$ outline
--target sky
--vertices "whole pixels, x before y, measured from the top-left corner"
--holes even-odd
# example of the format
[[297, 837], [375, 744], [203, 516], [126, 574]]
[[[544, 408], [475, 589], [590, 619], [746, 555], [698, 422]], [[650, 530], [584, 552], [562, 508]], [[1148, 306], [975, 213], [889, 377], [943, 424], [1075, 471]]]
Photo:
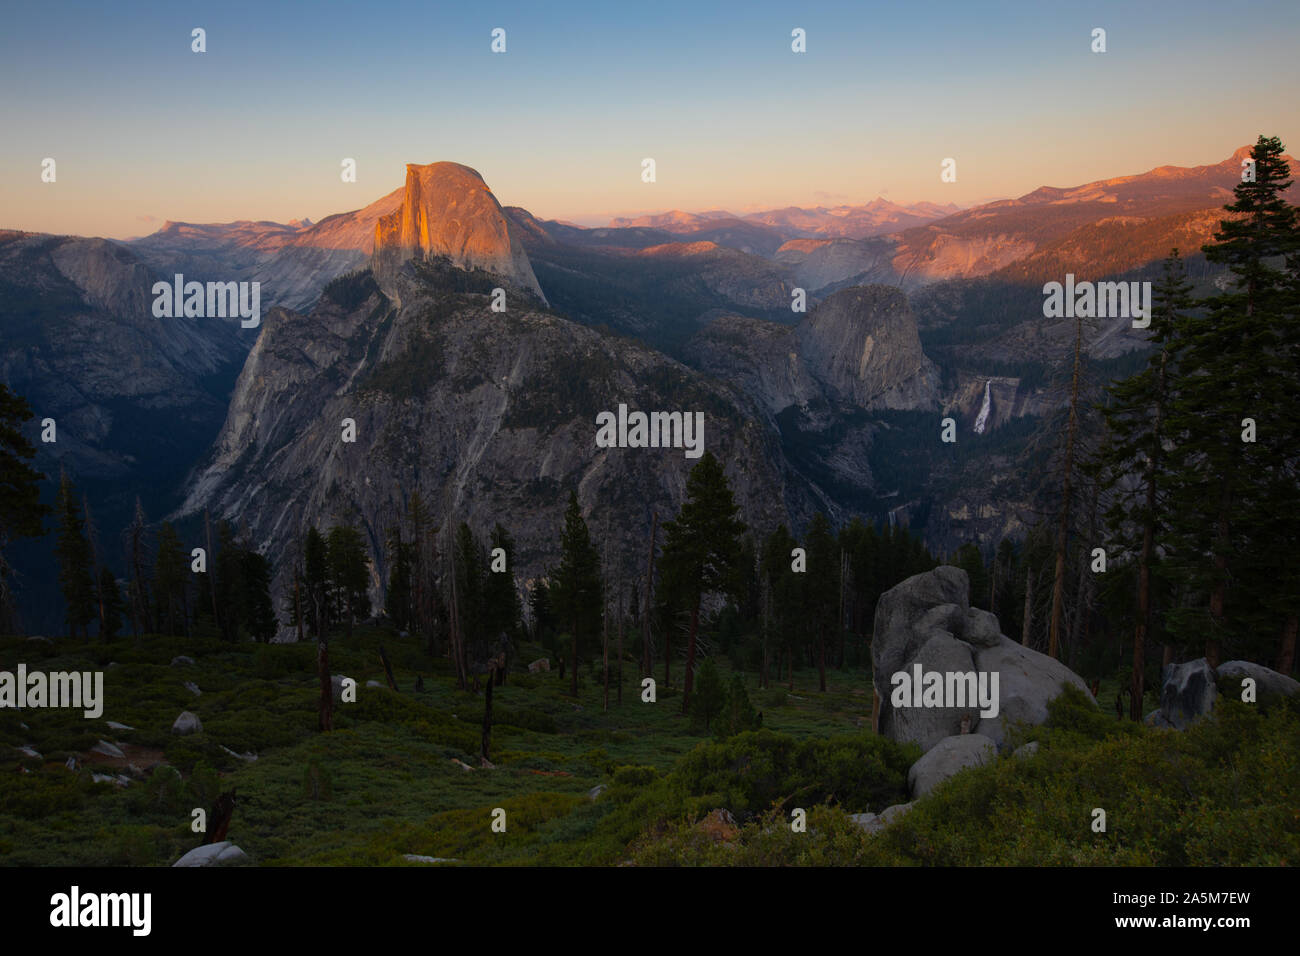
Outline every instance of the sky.
[[[1300, 153], [1300, 4], [1292, 0], [1065, 2], [669, 2], [525, 3], [139, 2], [3, 2], [0, 39], [0, 228], [121, 238], [151, 233], [165, 221], [312, 220], [362, 207], [403, 184], [405, 164], [452, 160], [478, 169], [501, 203], [581, 224], [669, 209], [753, 211], [762, 208], [863, 203], [880, 194], [892, 200], [975, 203], [1171, 165], [1215, 164], [1262, 133], [1280, 136], [1292, 154]], [[956, 183], [939, 180], [943, 159], [956, 159]], [[340, 180], [343, 159], [356, 159], [357, 182]], [[506, 30], [506, 53], [491, 52], [493, 28]], [[790, 50], [794, 28], [805, 29], [807, 53]], [[191, 51], [194, 27], [206, 30], [206, 53]], [[56, 182], [41, 182], [43, 159], [56, 160]], [[1106, 30], [1106, 53], [1092, 53], [1092, 31]], [[656, 160], [656, 182], [641, 181], [644, 158]]]

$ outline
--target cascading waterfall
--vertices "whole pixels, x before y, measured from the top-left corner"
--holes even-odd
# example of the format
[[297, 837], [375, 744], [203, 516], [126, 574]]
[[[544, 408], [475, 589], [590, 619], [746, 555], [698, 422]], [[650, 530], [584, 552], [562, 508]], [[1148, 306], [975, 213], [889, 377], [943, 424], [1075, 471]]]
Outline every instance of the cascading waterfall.
[[983, 403], [974, 425], [974, 434], [983, 434], [989, 414], [991, 406], [991, 380], [987, 380], [984, 394]]

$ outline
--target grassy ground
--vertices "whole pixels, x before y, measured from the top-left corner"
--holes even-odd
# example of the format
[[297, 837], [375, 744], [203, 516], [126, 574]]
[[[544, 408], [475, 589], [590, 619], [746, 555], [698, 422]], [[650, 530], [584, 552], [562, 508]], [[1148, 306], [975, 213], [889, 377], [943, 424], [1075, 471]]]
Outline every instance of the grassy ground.
[[[634, 664], [625, 665], [623, 703], [603, 712], [601, 686], [584, 666], [577, 701], [556, 673], [515, 673], [494, 695], [493, 769], [478, 767], [484, 696], [456, 690], [445, 660], [433, 664], [415, 643], [385, 630], [360, 628], [331, 642], [332, 672], [356, 678], [358, 701], [337, 708], [333, 733], [318, 734], [315, 645], [255, 646], [154, 637], [83, 646], [0, 637], [0, 670], [104, 669], [106, 702], [99, 721], [69, 710], [0, 711], [0, 865], [168, 865], [203, 839], [189, 829], [193, 808], [210, 808], [218, 793], [237, 787], [238, 800], [228, 836], [259, 865], [409, 865], [407, 853], [477, 864], [991, 864], [1284, 864], [1300, 858], [1300, 707], [1226, 704], [1219, 717], [1180, 735], [1116, 720], [1103, 704], [1115, 694], [1103, 684], [1100, 711], [1083, 699], [1059, 699], [1048, 725], [1030, 731], [1042, 749], [1030, 762], [1006, 757], [949, 781], [880, 837], [867, 836], [845, 816], [906, 801], [905, 771], [919, 753], [870, 734], [870, 675], [828, 671], [828, 693], [818, 693], [815, 670], [796, 672], [796, 690], [758, 690], [754, 674], [745, 677], [764, 730], [717, 742], [692, 731], [676, 689], [659, 686], [657, 703], [642, 703]], [[198, 714], [204, 731], [182, 738], [169, 729], [182, 709]], [[129, 764], [151, 769], [124, 787], [92, 780], [92, 773], [129, 773]], [[383, 678], [379, 644], [392, 660], [400, 693], [366, 684]], [[736, 826], [701, 826], [700, 819], [719, 806], [734, 813]], [[111, 759], [89, 751], [101, 739], [121, 744], [127, 759]], [[797, 806], [809, 809], [807, 833], [792, 832], [789, 813]], [[1105, 834], [1090, 828], [1095, 806], [1110, 815]], [[506, 831], [492, 832], [492, 810], [506, 811]], [[195, 658], [193, 666], [169, 664], [180, 653]], [[539, 648], [524, 647], [522, 661], [543, 655]], [[225, 750], [258, 755], [249, 763]], [[114, 732], [109, 719], [135, 728]]]
[[[70, 710], [0, 710], [0, 753], [11, 758], [0, 778], [0, 863], [16, 865], [168, 864], [202, 839], [190, 830], [192, 808], [209, 808], [217, 791], [238, 788], [238, 802], [229, 836], [259, 864], [403, 864], [406, 853], [455, 858], [472, 863], [531, 863], [545, 844], [548, 859], [607, 861], [615, 852], [584, 854], [569, 846], [608, 812], [607, 802], [589, 800], [586, 794], [624, 764], [667, 771], [703, 738], [691, 733], [677, 689], [659, 686], [657, 703], [642, 703], [634, 663], [625, 664], [623, 701], [602, 712], [602, 689], [592, 670], [583, 666], [576, 702], [557, 673], [515, 673], [494, 695], [493, 769], [478, 768], [484, 695], [458, 691], [443, 660], [435, 671], [416, 643], [385, 630], [358, 628], [351, 639], [331, 641], [331, 671], [357, 679], [357, 703], [338, 705], [333, 733], [316, 732], [318, 688], [314, 645], [253, 646], [152, 637], [91, 646], [0, 638], [0, 669], [13, 670], [20, 659], [33, 671], [104, 669], [106, 703], [99, 721]], [[801, 739], [852, 733], [871, 715], [869, 675], [830, 672], [825, 696], [816, 692], [816, 672], [796, 672], [796, 691], [749, 689], [766, 727]], [[91, 771], [119, 773], [128, 761], [140, 766], [160, 759], [180, 775], [161, 767], [127, 787], [91, 782]], [[203, 732], [183, 738], [169, 731], [183, 709], [200, 716]], [[101, 739], [123, 745], [129, 761], [102, 760], [88, 749]], [[377, 648], [384, 644], [401, 694], [365, 684], [385, 680]], [[499, 806], [507, 811], [506, 833], [491, 832], [491, 811]], [[197, 664], [170, 666], [174, 655], [192, 656]], [[249, 764], [220, 748], [259, 755]], [[25, 745], [35, 748], [43, 760], [10, 749]], [[539, 647], [524, 647], [523, 660], [543, 655]], [[131, 731], [111, 731], [108, 720], [131, 725]], [[197, 699], [183, 684], [189, 680], [203, 691]], [[70, 756], [82, 764], [77, 773], [64, 766]], [[417, 673], [423, 676], [424, 690], [414, 691]]]

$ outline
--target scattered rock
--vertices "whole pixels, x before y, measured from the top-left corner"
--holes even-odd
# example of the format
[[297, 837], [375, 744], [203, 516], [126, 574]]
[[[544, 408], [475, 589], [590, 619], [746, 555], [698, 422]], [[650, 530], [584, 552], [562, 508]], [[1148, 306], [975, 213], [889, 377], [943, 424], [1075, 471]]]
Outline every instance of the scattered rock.
[[851, 814], [850, 819], [868, 833], [876, 833], [895, 822], [911, 810], [913, 803], [909, 802], [904, 804], [893, 805], [882, 811], [879, 815], [872, 813]]
[[1236, 660], [1223, 663], [1217, 669], [1218, 678], [1253, 678], [1256, 684], [1257, 698], [1276, 695], [1292, 697], [1300, 693], [1300, 682], [1267, 667], [1247, 661]]
[[332, 675], [331, 680], [333, 700], [336, 704], [342, 702], [343, 684], [343, 680], [350, 680], [344, 675]]
[[529, 673], [550, 672], [550, 663], [548, 658], [542, 658], [531, 662], [528, 666]]
[[91, 752], [98, 753], [105, 756], [116, 758], [125, 758], [125, 753], [114, 744], [101, 740], [97, 744], [90, 748]]
[[202, 731], [202, 725], [200, 720], [196, 715], [191, 712], [185, 711], [180, 714], [174, 723], [172, 729], [173, 734], [187, 735]]
[[969, 734], [947, 737], [939, 742], [919, 759], [908, 771], [908, 788], [914, 798], [924, 796], [941, 783], [965, 768], [982, 765], [996, 756], [996, 745], [993, 740], [981, 734]]
[[128, 731], [133, 730], [136, 728], [114, 721], [106, 721], [106, 727], [119, 731]]
[[95, 772], [92, 772], [92, 782], [97, 783], [111, 783], [116, 786], [123, 787], [128, 786], [131, 782], [130, 778], [124, 775], [108, 775]]
[[1017, 748], [1013, 751], [1012, 756], [1021, 759], [1025, 759], [1036, 755], [1039, 751], [1039, 742], [1032, 741]]
[[1212, 712], [1218, 692], [1215, 669], [1209, 666], [1205, 657], [1181, 664], [1170, 664], [1165, 668], [1162, 685], [1160, 710], [1166, 722], [1176, 729], [1183, 730], [1202, 717]]
[[201, 691], [195, 683], [186, 681], [184, 684], [185, 688], [196, 696], [201, 696]]
[[1148, 713], [1144, 719], [1145, 724], [1152, 727], [1170, 729], [1176, 729], [1164, 716], [1161, 710], [1157, 709]]
[[895, 822], [910, 811], [913, 806], [913, 802], [908, 802], [903, 804], [893, 805], [883, 810], [879, 816], [882, 821], [887, 825], [891, 824]]
[[864, 830], [870, 833], [877, 832], [884, 827], [880, 822], [877, 814], [869, 812], [855, 814], [850, 814], [849, 819], [854, 823]]
[[600, 784], [588, 791], [587, 795], [590, 800], [595, 801], [607, 788], [605, 784]]
[[456, 863], [461, 862], [457, 859], [451, 858], [442, 858], [413, 854], [405, 854], [404, 859], [411, 862], [431, 864], [446, 863]]
[[1000, 628], [1000, 623], [995, 615], [982, 609], [972, 607], [967, 609], [962, 626], [961, 639], [976, 647], [996, 647], [1003, 638]]
[[200, 846], [186, 853], [171, 866], [176, 867], [199, 867], [217, 865], [225, 865], [246, 861], [248, 858], [244, 851], [230, 841], [222, 841], [217, 843]]
[[697, 825], [698, 829], [715, 842], [730, 842], [738, 835], [739, 829], [732, 814], [723, 807], [712, 811]]
[[171, 666], [195, 665], [196, 661], [191, 657], [182, 655], [173, 658], [171, 662]]

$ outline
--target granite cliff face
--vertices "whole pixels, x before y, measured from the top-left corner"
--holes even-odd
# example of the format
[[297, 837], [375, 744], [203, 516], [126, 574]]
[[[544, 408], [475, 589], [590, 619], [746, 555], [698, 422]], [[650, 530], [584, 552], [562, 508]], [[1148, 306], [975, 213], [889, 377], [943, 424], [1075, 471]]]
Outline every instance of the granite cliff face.
[[77, 479], [112, 479], [142, 482], [142, 488], [156, 488], [163, 477], [179, 478], [197, 451], [209, 442], [224, 413], [225, 396], [251, 334], [241, 334], [237, 321], [214, 319], [161, 319], [153, 317], [151, 287], [159, 276], [121, 245], [103, 240], [0, 231], [0, 380], [29, 401], [37, 420], [55, 418], [57, 442], [36, 442], [41, 466], [65, 465]]
[[939, 383], [938, 369], [923, 353], [915, 321], [904, 293], [890, 286], [865, 286], [839, 291], [818, 305], [798, 327], [799, 351], [816, 375], [862, 408], [914, 409], [932, 407], [936, 401]]
[[409, 164], [402, 203], [397, 210], [378, 219], [375, 228], [373, 270], [381, 287], [389, 284], [394, 273], [408, 260], [446, 257], [457, 268], [483, 271], [536, 296], [544, 305], [546, 301], [521, 243], [516, 240], [500, 204], [476, 171], [456, 163], [443, 162], [426, 165]]
[[[495, 313], [488, 307], [498, 276], [416, 257], [388, 277], [391, 298], [368, 271], [339, 279], [326, 289], [310, 316], [279, 309], [268, 314], [235, 391], [224, 428], [211, 454], [189, 483], [181, 515], [207, 509], [248, 529], [252, 541], [269, 555], [282, 583], [300, 537], [310, 523], [326, 529], [338, 518], [363, 527], [374, 564], [372, 596], [378, 605], [387, 573], [383, 537], [417, 491], [431, 502], [436, 520], [446, 529], [463, 520], [483, 534], [499, 521], [516, 537], [520, 576], [540, 575], [553, 558], [568, 492], [576, 489], [595, 538], [615, 570], [636, 579], [653, 510], [663, 519], [677, 512], [693, 461], [679, 448], [597, 448], [595, 415], [625, 403], [632, 410], [703, 411], [706, 447], [723, 461], [746, 520], [765, 528], [807, 508], [771, 431], [763, 427], [743, 397], [657, 352], [531, 308], [527, 295], [509, 287], [507, 312]], [[344, 418], [355, 421], [356, 442], [341, 441]]]

